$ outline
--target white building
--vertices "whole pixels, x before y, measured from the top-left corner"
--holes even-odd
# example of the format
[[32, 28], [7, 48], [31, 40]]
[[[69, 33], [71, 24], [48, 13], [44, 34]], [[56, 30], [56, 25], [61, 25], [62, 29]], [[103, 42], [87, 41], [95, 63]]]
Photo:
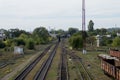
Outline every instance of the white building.
[[23, 48], [16, 46], [14, 48], [14, 54], [24, 54]]
[[99, 35], [96, 36], [97, 43], [97, 47], [100, 47], [100, 44], [101, 36]]
[[56, 38], [56, 34], [53, 34], [49, 33], [50, 36]]
[[120, 33], [117, 33], [117, 36], [120, 36]]

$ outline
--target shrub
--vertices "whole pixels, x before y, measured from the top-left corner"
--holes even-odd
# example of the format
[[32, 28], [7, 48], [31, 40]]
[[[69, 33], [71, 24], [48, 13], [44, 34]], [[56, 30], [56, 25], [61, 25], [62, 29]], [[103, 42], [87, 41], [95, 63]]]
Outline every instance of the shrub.
[[5, 48], [5, 43], [2, 41], [0, 41], [0, 48]]
[[17, 38], [13, 40], [15, 45], [17, 46], [24, 45], [25, 45], [25, 41], [22, 39]]
[[115, 37], [115, 39], [113, 41], [112, 46], [116, 47], [120, 47], [120, 37]]
[[34, 43], [33, 39], [29, 38], [31, 39], [28, 39], [26, 43], [26, 47], [29, 49], [34, 49]]
[[81, 48], [83, 47], [83, 43], [82, 36], [78, 35], [72, 35], [74, 36], [70, 37], [69, 41], [71, 47], [72, 45], [72, 48], [76, 49]]

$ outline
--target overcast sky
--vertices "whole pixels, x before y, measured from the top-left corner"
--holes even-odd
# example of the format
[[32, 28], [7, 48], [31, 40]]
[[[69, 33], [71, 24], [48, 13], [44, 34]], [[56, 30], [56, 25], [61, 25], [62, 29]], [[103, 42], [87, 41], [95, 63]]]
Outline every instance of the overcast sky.
[[[81, 9], [82, 4], [82, 0], [0, 0], [0, 28], [8, 29], [13, 28], [17, 28], [26, 30], [31, 31], [37, 27], [42, 26], [46, 27], [48, 30], [49, 26], [50, 28], [61, 29], [59, 28], [66, 30], [70, 27], [73, 27], [81, 29], [81, 15], [82, 7]], [[115, 27], [115, 24], [117, 28], [118, 27], [120, 26], [120, 0], [86, 0], [86, 27], [87, 27], [89, 20], [93, 20], [93, 21], [95, 24], [94, 28], [104, 28]]]

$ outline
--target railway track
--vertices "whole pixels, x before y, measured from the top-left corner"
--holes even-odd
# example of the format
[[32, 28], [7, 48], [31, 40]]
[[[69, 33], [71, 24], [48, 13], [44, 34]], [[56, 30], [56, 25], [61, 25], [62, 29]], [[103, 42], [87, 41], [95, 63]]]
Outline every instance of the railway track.
[[76, 55], [72, 52], [73, 53], [68, 53], [73, 61], [76, 67], [79, 72], [78, 78], [81, 80], [93, 80], [93, 79], [84, 65], [82, 61], [82, 57], [81, 59], [80, 57]]
[[58, 77], [57, 80], [69, 80], [68, 72], [67, 61], [67, 56], [66, 51], [63, 44], [64, 44], [64, 40], [61, 45], [61, 50], [62, 50], [60, 62], [59, 67]]
[[43, 63], [40, 69], [36, 75], [35, 74], [34, 80], [45, 80], [47, 73], [50, 67], [54, 57], [56, 53], [56, 49], [57, 49], [59, 43], [57, 43], [54, 48], [50, 54], [50, 55], [46, 61], [44, 62]]
[[44, 53], [42, 53], [31, 63], [18, 75], [14, 80], [24, 80], [25, 78], [28, 74], [36, 65], [42, 58], [48, 51], [52, 45], [50, 45], [50, 46], [46, 48], [43, 52]]

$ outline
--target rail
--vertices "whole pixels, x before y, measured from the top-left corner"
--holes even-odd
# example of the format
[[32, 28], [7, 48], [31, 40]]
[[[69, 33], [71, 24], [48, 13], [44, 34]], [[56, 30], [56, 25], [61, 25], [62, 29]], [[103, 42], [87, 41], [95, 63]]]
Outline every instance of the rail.
[[56, 52], [56, 50], [58, 46], [59, 43], [57, 43], [54, 48], [52, 52], [51, 51], [50, 55], [46, 61], [44, 62], [43, 63], [40, 69], [37, 73], [34, 78], [34, 80], [45, 80], [45, 78], [50, 67]]
[[44, 53], [42, 53], [31, 63], [18, 75], [14, 80], [21, 80], [25, 79], [25, 78], [28, 74], [36, 65], [42, 58], [48, 51], [50, 49], [51, 45], [50, 46], [46, 48], [43, 52]]

